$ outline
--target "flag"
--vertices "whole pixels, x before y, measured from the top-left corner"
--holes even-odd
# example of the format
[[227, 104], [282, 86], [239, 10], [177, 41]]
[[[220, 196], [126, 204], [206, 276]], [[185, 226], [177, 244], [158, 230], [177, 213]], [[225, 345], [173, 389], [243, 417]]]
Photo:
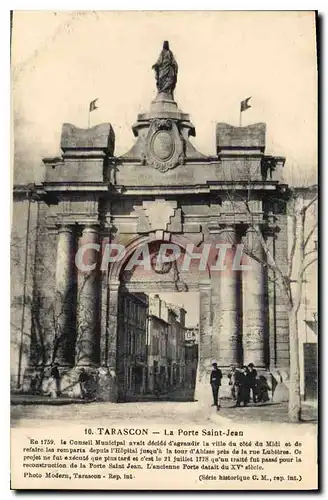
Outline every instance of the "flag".
[[240, 113], [241, 112], [242, 112], [252, 107], [248, 104], [248, 101], [252, 98], [250, 97], [246, 98], [245, 100], [241, 101]]
[[91, 112], [99, 108], [98, 107], [97, 105], [96, 107], [96, 101], [97, 103], [98, 99], [97, 97], [96, 99], [90, 102], [89, 108], [89, 112]]

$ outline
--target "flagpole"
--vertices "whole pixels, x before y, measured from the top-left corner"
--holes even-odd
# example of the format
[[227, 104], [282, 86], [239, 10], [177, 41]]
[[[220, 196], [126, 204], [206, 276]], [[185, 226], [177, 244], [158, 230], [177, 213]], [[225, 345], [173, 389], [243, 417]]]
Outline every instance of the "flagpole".
[[243, 126], [242, 125], [242, 115], [241, 106], [240, 108], [239, 123], [239, 127]]
[[88, 130], [90, 127], [90, 106], [89, 104], [88, 113]]

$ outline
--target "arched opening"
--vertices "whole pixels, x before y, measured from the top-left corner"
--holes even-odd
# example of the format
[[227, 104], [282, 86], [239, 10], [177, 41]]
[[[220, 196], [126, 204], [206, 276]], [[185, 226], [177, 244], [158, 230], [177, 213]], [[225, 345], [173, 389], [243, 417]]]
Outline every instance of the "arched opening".
[[198, 363], [201, 322], [200, 317], [200, 292], [199, 285], [204, 277], [208, 278], [207, 270], [199, 269], [199, 260], [192, 258], [187, 267], [183, 265], [186, 252], [187, 239], [171, 241], [169, 245], [177, 245], [179, 255], [170, 262], [162, 262], [160, 258], [162, 245], [168, 245], [167, 241], [148, 238], [142, 238], [134, 241], [127, 249], [125, 260], [111, 272], [114, 277], [119, 279], [117, 326], [117, 365], [118, 401], [164, 400], [191, 401], [195, 398], [196, 375]]

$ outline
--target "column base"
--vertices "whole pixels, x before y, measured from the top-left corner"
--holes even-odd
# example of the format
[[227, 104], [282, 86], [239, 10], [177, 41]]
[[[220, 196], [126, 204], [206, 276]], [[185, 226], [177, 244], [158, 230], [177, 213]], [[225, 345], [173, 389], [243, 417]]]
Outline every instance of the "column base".
[[273, 402], [278, 403], [285, 402], [289, 402], [289, 368], [277, 368], [271, 370], [270, 374], [271, 374], [272, 398]]
[[95, 366], [85, 366], [77, 365], [62, 376], [62, 395], [65, 395], [69, 397], [81, 397], [81, 388], [78, 380], [82, 367], [90, 378], [89, 388], [90, 392], [90, 399], [94, 399], [98, 401], [118, 402], [116, 378], [115, 373], [106, 366], [97, 367]]
[[91, 400], [114, 402], [118, 402], [117, 386], [115, 373], [107, 367], [103, 367], [86, 365], [77, 365], [73, 367], [63, 366], [59, 365], [58, 368], [61, 376], [60, 383], [57, 387], [56, 382], [50, 376], [51, 366], [48, 366], [43, 369], [40, 367], [29, 367], [25, 370], [22, 387], [22, 392], [25, 393], [40, 395], [49, 395], [53, 397], [59, 397], [58, 392], [61, 396], [69, 398], [81, 398], [81, 389], [79, 381], [79, 377], [82, 367], [89, 376], [89, 380], [88, 388]]
[[98, 368], [98, 374], [97, 395], [97, 399], [100, 401], [114, 402], [118, 403], [118, 394], [117, 379], [115, 371], [105, 366], [103, 366]]
[[212, 392], [211, 387], [209, 382], [210, 378], [210, 373], [204, 372], [199, 374], [197, 373], [195, 389], [195, 400], [202, 406], [210, 407], [212, 403]]

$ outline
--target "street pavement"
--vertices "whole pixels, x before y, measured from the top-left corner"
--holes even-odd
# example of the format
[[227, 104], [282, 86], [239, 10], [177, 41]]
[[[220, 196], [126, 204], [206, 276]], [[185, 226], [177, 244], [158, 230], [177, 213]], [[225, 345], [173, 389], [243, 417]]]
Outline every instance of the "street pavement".
[[[143, 423], [155, 424], [198, 425], [205, 426], [213, 423], [224, 424], [230, 422], [251, 423], [271, 422], [282, 423], [288, 421], [288, 407], [287, 403], [259, 405], [239, 408], [233, 408], [233, 402], [223, 400], [221, 410], [218, 412], [208, 404], [202, 404], [198, 402], [184, 402], [164, 401], [124, 403], [95, 402], [80, 404], [75, 403], [62, 405], [44, 404], [14, 404], [11, 409], [11, 423], [12, 427], [24, 425], [31, 427], [79, 424], [87, 425], [96, 423], [100, 425], [133, 425]], [[315, 424], [317, 419], [316, 405], [304, 404], [302, 408], [302, 417], [307, 424]]]
[[63, 425], [65, 421], [70, 424], [76, 423], [92, 424], [96, 423], [100, 425], [109, 423], [112, 425], [133, 425], [142, 422], [152, 424], [179, 424], [202, 425], [210, 422], [210, 412], [196, 402], [158, 402], [124, 403], [119, 404], [104, 402], [94, 402], [87, 404], [53, 405], [14, 405], [11, 409], [11, 424], [13, 428], [20, 425], [36, 426]]

